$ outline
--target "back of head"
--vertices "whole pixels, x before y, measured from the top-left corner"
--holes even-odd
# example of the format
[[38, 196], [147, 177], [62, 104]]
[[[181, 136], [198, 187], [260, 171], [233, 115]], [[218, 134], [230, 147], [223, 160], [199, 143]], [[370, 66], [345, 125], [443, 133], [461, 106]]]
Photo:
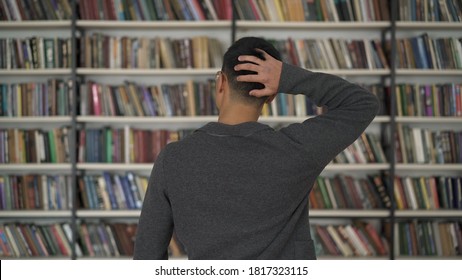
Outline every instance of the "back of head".
[[267, 97], [256, 97], [249, 95], [249, 92], [254, 89], [260, 89], [264, 88], [264, 85], [260, 83], [242, 82], [238, 82], [236, 79], [237, 76], [241, 75], [256, 74], [252, 71], [235, 71], [234, 68], [237, 64], [244, 63], [251, 63], [247, 62], [238, 61], [238, 57], [241, 55], [252, 55], [264, 60], [263, 55], [255, 49], [262, 49], [271, 56], [281, 61], [281, 57], [279, 51], [270, 43], [262, 38], [254, 37], [243, 37], [230, 46], [224, 55], [222, 71], [224, 72], [228, 79], [229, 84], [232, 96], [236, 100], [251, 105], [259, 106], [265, 101]]

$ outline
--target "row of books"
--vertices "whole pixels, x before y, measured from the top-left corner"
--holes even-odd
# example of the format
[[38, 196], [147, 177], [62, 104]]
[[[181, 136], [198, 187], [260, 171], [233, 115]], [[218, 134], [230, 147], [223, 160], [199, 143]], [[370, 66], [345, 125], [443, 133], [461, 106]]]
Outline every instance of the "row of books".
[[103, 85], [92, 82], [88, 82], [80, 86], [80, 115], [109, 116], [187, 116], [210, 115], [218, 115], [218, 110], [215, 103], [215, 80], [210, 79], [205, 82], [194, 82], [190, 80], [185, 83], [177, 84], [164, 84], [153, 86], [138, 85], [127, 81], [124, 85]]
[[31, 37], [29, 38], [4, 38], [0, 39], [0, 69], [39, 69], [62, 68], [69, 68], [71, 65], [72, 56], [71, 39], [67, 38], [56, 38]]
[[[0, 225], [0, 257], [24, 257], [71, 256], [71, 227], [68, 223], [43, 225], [11, 223]], [[356, 221], [352, 224], [336, 225], [313, 225], [311, 229], [317, 256], [343, 256], [348, 257], [387, 256], [389, 252], [388, 241], [372, 224], [360, 221]], [[395, 244], [397, 256], [453, 256], [462, 255], [461, 223], [455, 222], [422, 222], [412, 221], [410, 222], [400, 222], [395, 225]], [[76, 249], [77, 257], [107, 257], [132, 256], [137, 225], [135, 224], [101, 222], [103, 223], [83, 223], [78, 225]], [[183, 245], [173, 236], [169, 248], [169, 254], [174, 257], [186, 257]]]
[[400, 222], [395, 224], [395, 251], [398, 255], [407, 256], [462, 256], [462, 227], [460, 222], [432, 222], [418, 221], [420, 222], [414, 221], [408, 222]]
[[35, 175], [25, 175], [21, 176], [13, 175], [4, 175], [0, 177], [0, 210], [28, 210], [32, 209], [51, 210], [66, 210], [71, 208], [70, 194], [71, 178], [67, 176]]
[[[154, 131], [134, 129], [130, 129], [126, 138], [124, 129], [103, 128], [80, 130], [79, 145], [79, 162], [126, 162], [125, 146], [129, 146], [128, 151], [130, 162], [147, 163], [154, 162], [159, 152], [167, 143], [178, 140], [190, 134], [192, 130], [172, 131]], [[56, 128], [48, 131], [36, 130], [4, 129], [0, 130], [0, 163], [63, 163], [69, 161], [69, 155], [68, 128]], [[435, 163], [439, 164], [462, 163], [462, 132], [444, 130], [440, 131], [432, 131], [398, 124], [396, 157], [398, 163]], [[383, 163], [387, 162], [384, 152], [377, 137], [372, 134], [363, 134], [360, 138], [347, 148], [334, 159], [334, 163]], [[148, 153], [144, 151], [153, 151]]]
[[[218, 110], [215, 103], [215, 80], [210, 79], [204, 82], [189, 80], [185, 83], [173, 84], [165, 84], [150, 86], [136, 84], [128, 81], [122, 85], [108, 85], [96, 83], [91, 81], [80, 85], [80, 115], [107, 116], [202, 116], [218, 115]], [[309, 99], [302, 95], [278, 94], [271, 104], [265, 104], [262, 111], [262, 116], [301, 116], [299, 117], [318, 115], [323, 112], [323, 108], [317, 106]], [[384, 88], [379, 85], [361, 85], [380, 98], [381, 102], [381, 115], [389, 113], [385, 97]]]
[[397, 209], [411, 209], [415, 210], [420, 209], [458, 209], [462, 210], [462, 177], [407, 177], [409, 176], [403, 177], [396, 176], [394, 182], [394, 193]]
[[52, 79], [44, 83], [32, 83], [34, 82], [15, 84], [0, 84], [0, 117], [4, 116], [11, 117], [34, 116], [69, 116], [71, 111], [70, 106], [72, 98], [72, 82], [70, 81]]
[[0, 225], [0, 257], [40, 257], [57, 256], [71, 256], [72, 248], [71, 239], [72, 241], [72, 230], [71, 225], [67, 223], [59, 224], [49, 224], [47, 225], [33, 224], [8, 223]]
[[79, 162], [85, 162], [94, 163], [98, 162], [117, 163], [121, 163], [126, 162], [126, 155], [125, 151], [126, 139], [124, 129], [106, 128], [100, 129], [90, 129], [80, 130], [79, 134], [78, 149], [78, 158]]
[[433, 22], [437, 21], [462, 22], [462, 1], [458, 0], [400, 0], [398, 8], [399, 11], [398, 16], [398, 20], [407, 21], [428, 21]]
[[[167, 131], [168, 130], [152, 130], [130, 129], [128, 133], [128, 143], [123, 129], [104, 128], [102, 129], [88, 129], [80, 131], [79, 152], [79, 160], [82, 162], [105, 162], [109, 163], [122, 162], [126, 162], [125, 153], [125, 145], [129, 144], [129, 162], [140, 163], [153, 163], [163, 147], [169, 143], [180, 139], [192, 133], [193, 130]], [[383, 163], [387, 162], [385, 155], [378, 138], [372, 134], [363, 134], [360, 138], [334, 158], [334, 163]]]
[[387, 188], [383, 179], [378, 175], [370, 175], [366, 178], [355, 178], [345, 175], [338, 175], [332, 178], [322, 177], [318, 177], [309, 196], [310, 206], [313, 209], [381, 209], [390, 208], [391, 204]]
[[[139, 85], [129, 82], [123, 85], [106, 85], [90, 82], [80, 85], [80, 115], [111, 116], [182, 116], [217, 115], [218, 111], [215, 105], [215, 81], [211, 79], [204, 82], [194, 82], [190, 80], [185, 83], [175, 84], [164, 84], [156, 86]], [[18, 117], [23, 116], [64, 116], [70, 114], [70, 100], [72, 100], [71, 81], [53, 80], [43, 83], [0, 84], [0, 116]], [[429, 117], [452, 116], [462, 116], [462, 109], [461, 84], [401, 84], [396, 86], [397, 116], [425, 116]], [[262, 112], [262, 116], [296, 116], [319, 115], [323, 110], [302, 95], [297, 96], [287, 95], [278, 95], [271, 105], [266, 104]], [[385, 97], [385, 90], [389, 95], [390, 88], [377, 85], [361, 85], [380, 98], [382, 103], [380, 115], [385, 115], [389, 114], [388, 107], [389, 97]]]
[[424, 129], [397, 124], [397, 130], [398, 130], [396, 142], [397, 147], [396, 152], [396, 158], [398, 163], [424, 163], [439, 164], [462, 163], [462, 132], [446, 130], [440, 131], [431, 131], [427, 129]]
[[79, 191], [79, 199], [81, 208], [87, 209], [98, 210], [136, 209], [141, 209], [142, 204], [148, 185], [148, 178], [146, 177], [136, 175], [131, 172], [127, 172], [126, 175], [111, 174], [104, 172], [102, 176], [98, 175], [88, 175], [78, 178]]
[[97, 257], [106, 257], [129, 256], [133, 255], [135, 237], [137, 226], [136, 224], [118, 223], [105, 223], [84, 223], [78, 226], [77, 248], [81, 248], [82, 256]]
[[79, 18], [86, 20], [111, 20], [128, 21], [132, 20], [141, 21], [154, 21], [177, 20], [193, 21], [210, 20], [230, 20], [232, 17], [232, 8], [231, 4], [232, 0], [134, 0], [79, 0]]
[[375, 227], [371, 224], [360, 221], [356, 221], [352, 224], [340, 225], [312, 225], [311, 234], [317, 248], [317, 255], [343, 256], [346, 257], [359, 256], [363, 257], [372, 256], [387, 256], [389, 251], [388, 242], [385, 237], [381, 236]]
[[68, 137], [69, 137], [69, 129], [65, 127], [63, 128], [55, 128], [47, 131], [36, 129], [29, 130], [25, 129], [0, 129], [0, 164], [17, 163], [62, 163], [69, 162], [69, 157], [70, 153]]
[[[223, 45], [217, 39], [200, 36], [191, 38], [173, 39], [166, 37], [149, 38], [119, 37], [107, 36], [100, 33], [96, 33], [92, 35], [79, 38], [79, 62], [78, 67], [99, 68], [129, 68], [146, 69], [169, 68], [217, 68], [222, 66]], [[294, 40], [290, 38], [286, 40], [269, 39], [281, 53], [284, 61], [302, 67], [312, 69], [387, 69], [389, 65], [384, 51], [379, 40], [372, 40], [360, 39], [355, 40], [345, 39], [300, 39]], [[71, 56], [70, 39], [62, 38], [51, 38], [33, 37], [21, 39], [0, 39], [0, 68], [5, 69], [33, 69], [70, 68]], [[397, 39], [397, 67], [409, 69], [462, 69], [462, 38], [429, 38], [427, 33], [417, 37]]]
[[[385, 180], [378, 175], [369, 175], [365, 178], [355, 178], [345, 175], [338, 175], [332, 178], [318, 177], [310, 195], [310, 208], [315, 209], [386, 209], [391, 207]], [[21, 176], [11, 175], [5, 175], [0, 178], [0, 210], [38, 209], [45, 210], [63, 210], [70, 209], [69, 189], [70, 185], [70, 177], [66, 176], [26, 175]], [[79, 208], [97, 210], [140, 209], [145, 195], [149, 178], [128, 172], [124, 175], [112, 174], [103, 171], [102, 175], [89, 175], [78, 178], [78, 188]], [[462, 177], [404, 177], [396, 176], [394, 183], [394, 195], [398, 210], [413, 209], [424, 209], [428, 210], [445, 209], [462, 209]]]
[[307, 39], [295, 39], [289, 38], [285, 40], [268, 39], [278, 49], [281, 54], [283, 61], [291, 64], [310, 69], [324, 69], [328, 70], [339, 69], [387, 69], [389, 66], [383, 49], [380, 40], [358, 39], [335, 39], [331, 38]]
[[333, 163], [345, 164], [348, 163], [386, 163], [387, 159], [384, 152], [379, 138], [377, 135], [369, 133], [363, 133], [353, 144], [349, 146], [340, 153], [334, 158]]
[[[112, 257], [127, 256], [131, 257], [133, 255], [135, 236], [137, 228], [137, 224], [131, 223], [110, 223], [104, 222], [102, 223], [84, 223], [79, 226], [78, 231], [77, 247], [82, 251], [83, 256], [94, 257]], [[179, 241], [174, 231], [168, 247], [168, 252], [169, 256], [174, 258], [176, 257], [183, 258], [187, 255], [184, 246]]]
[[396, 100], [397, 116], [404, 116], [449, 117], [462, 116], [462, 95], [461, 90], [462, 84], [435, 84], [431, 85], [405, 84], [400, 84], [395, 87]]
[[[78, 162], [103, 162], [107, 163], [126, 162], [126, 159], [133, 163], [153, 163], [162, 149], [169, 143], [182, 139], [193, 132], [193, 130], [181, 130], [177, 131], [159, 130], [149, 130], [135, 129], [131, 128], [127, 133], [128, 139], [125, 139], [125, 129], [102, 128], [104, 129], [91, 129], [81, 130], [78, 145], [79, 149]], [[128, 150], [128, 159], [125, 153]], [[128, 149], [126, 151], [126, 145], [128, 145]]]
[[68, 20], [72, 18], [72, 13], [71, 0], [43, 0], [39, 1], [33, 0], [5, 0], [0, 2], [0, 21], [6, 21], [4, 20], [12, 21], [35, 20]]
[[96, 33], [79, 38], [80, 51], [79, 56], [80, 67], [95, 68], [133, 68], [142, 69], [173, 68], [217, 68], [222, 66], [223, 46], [219, 40], [203, 36], [176, 39], [167, 37], [160, 37], [150, 38], [144, 37], [140, 38], [134, 37], [117, 37], [105, 35], [101, 33]]
[[[237, 15], [237, 19], [246, 20], [277, 21], [390, 21], [390, 0], [367, 0], [363, 1], [345, 0], [338, 1], [330, 0], [239, 0], [235, 2]], [[189, 21], [210, 20], [230, 20], [232, 16], [232, 0], [91, 0], [78, 0], [78, 18], [86, 20], [116, 20], [123, 21], [130, 20], [145, 21], [168, 20], [185, 20]], [[70, 0], [51, 1], [15, 0], [6, 0], [0, 3], [0, 20], [61, 20], [70, 19], [72, 15]], [[462, 2], [458, 0], [398, 0], [399, 6], [398, 20], [407, 21], [449, 21], [458, 22], [462, 21]]]
[[462, 38], [430, 38], [426, 33], [417, 37], [397, 39], [397, 53], [396, 62], [397, 68], [420, 69], [462, 69]]
[[344, 0], [340, 1], [328, 0], [276, 0], [272, 1], [264, 0], [236, 0], [236, 6], [237, 18], [243, 20], [272, 21], [331, 21], [335, 22], [342, 21], [358, 21], [362, 22], [379, 21], [387, 21], [390, 19], [389, 4], [389, 0], [368, 0], [364, 1]]
[[[0, 257], [12, 257], [16, 258], [25, 257], [70, 257], [72, 252], [72, 231], [70, 223], [50, 224], [33, 224], [7, 223], [0, 225]], [[133, 256], [134, 244], [137, 224], [116, 222], [114, 223], [103, 222], [99, 223], [82, 223], [77, 225], [77, 231], [75, 251], [77, 257], [108, 257]], [[174, 233], [169, 246], [169, 255], [173, 257], [183, 257], [185, 253], [184, 248], [179, 242]]]

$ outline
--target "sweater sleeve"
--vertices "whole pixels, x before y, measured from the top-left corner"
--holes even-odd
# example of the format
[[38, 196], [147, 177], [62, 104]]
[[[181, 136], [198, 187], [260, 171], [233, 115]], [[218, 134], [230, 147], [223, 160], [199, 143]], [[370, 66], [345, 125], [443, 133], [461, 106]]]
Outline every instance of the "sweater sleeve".
[[173, 221], [171, 207], [168, 197], [165, 178], [163, 170], [164, 160], [164, 150], [159, 154], [150, 177], [137, 229], [134, 251], [134, 259], [168, 259], [168, 246], [171, 239], [173, 228]]
[[301, 146], [302, 150], [306, 152], [310, 163], [314, 164], [322, 170], [333, 158], [356, 140], [366, 128], [377, 114], [379, 107], [378, 99], [372, 94], [361, 87], [351, 83], [339, 77], [323, 73], [312, 72], [295, 66], [284, 63], [282, 70], [278, 92], [297, 94], [303, 94], [309, 98], [318, 106], [324, 106], [328, 108], [327, 112], [314, 118], [310, 118], [301, 123], [292, 124], [280, 130], [285, 135], [294, 143]]

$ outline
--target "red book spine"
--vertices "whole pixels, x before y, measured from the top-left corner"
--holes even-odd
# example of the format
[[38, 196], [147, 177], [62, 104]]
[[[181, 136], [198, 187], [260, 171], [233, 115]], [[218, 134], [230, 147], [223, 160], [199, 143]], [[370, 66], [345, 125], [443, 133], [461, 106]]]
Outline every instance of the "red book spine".
[[250, 1], [249, 1], [252, 11], [257, 21], [261, 20], [261, 19], [257, 10], [257, 7], [255, 6], [255, 2], [252, 0]]
[[53, 235], [58, 244], [58, 246], [60, 250], [62, 255], [68, 256], [69, 255], [69, 251], [68, 253], [67, 250], [56, 228], [56, 226], [60, 226], [58, 225], [51, 225], [50, 227]]
[[89, 255], [90, 256], [92, 257], [95, 256], [95, 255], [88, 231], [87, 226], [86, 224], [82, 224], [81, 227], [81, 229], [84, 239]]
[[365, 228], [367, 232], [375, 243], [376, 247], [379, 251], [379, 254], [382, 255], [386, 255], [387, 253], [383, 245], [379, 236], [373, 226], [369, 224], [368, 223], [365, 227]]
[[324, 228], [320, 226], [316, 226], [316, 231], [327, 249], [331, 255], [340, 255], [340, 253], [339, 251], [332, 240], [327, 232]]
[[433, 177], [429, 179], [430, 186], [433, 199], [435, 207], [435, 209], [440, 209], [439, 198], [437, 190], [437, 186], [436, 181], [434, 177]]

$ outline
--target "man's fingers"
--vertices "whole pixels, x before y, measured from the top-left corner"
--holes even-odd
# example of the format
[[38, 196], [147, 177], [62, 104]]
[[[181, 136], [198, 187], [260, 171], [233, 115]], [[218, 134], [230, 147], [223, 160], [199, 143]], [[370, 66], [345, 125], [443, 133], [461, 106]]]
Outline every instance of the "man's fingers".
[[238, 58], [239, 61], [243, 61], [252, 62], [259, 65], [260, 64], [264, 61], [259, 58], [255, 56], [251, 55], [240, 55]]
[[254, 74], [250, 75], [241, 75], [236, 77], [237, 81], [242, 82], [261, 82], [262, 78], [257, 74]]
[[234, 67], [234, 70], [237, 71], [245, 70], [250, 71], [258, 72], [259, 66], [252, 63], [241, 63], [243, 64], [239, 64]]
[[270, 56], [270, 55], [263, 50], [258, 48], [254, 49], [256, 50], [261, 53], [262, 53], [262, 54], [266, 61]]
[[266, 88], [262, 88], [264, 89], [257, 90], [253, 90], [249, 92], [249, 94], [256, 97], [269, 96], [273, 94], [275, 94], [271, 92], [271, 91]]

